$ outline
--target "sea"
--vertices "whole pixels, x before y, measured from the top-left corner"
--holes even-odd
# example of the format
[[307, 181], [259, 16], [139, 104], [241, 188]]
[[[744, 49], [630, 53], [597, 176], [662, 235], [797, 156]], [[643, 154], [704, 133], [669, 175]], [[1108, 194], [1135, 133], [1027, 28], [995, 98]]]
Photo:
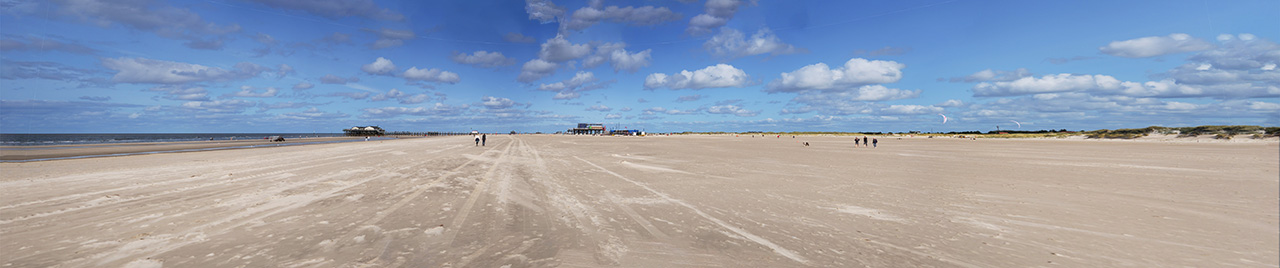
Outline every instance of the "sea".
[[262, 139], [272, 136], [280, 136], [286, 139], [292, 139], [308, 137], [342, 137], [343, 133], [108, 133], [106, 134], [0, 134], [0, 146], [34, 146], [57, 145], [100, 144], [125, 143], [166, 142], [198, 141], [219, 140], [233, 140]]

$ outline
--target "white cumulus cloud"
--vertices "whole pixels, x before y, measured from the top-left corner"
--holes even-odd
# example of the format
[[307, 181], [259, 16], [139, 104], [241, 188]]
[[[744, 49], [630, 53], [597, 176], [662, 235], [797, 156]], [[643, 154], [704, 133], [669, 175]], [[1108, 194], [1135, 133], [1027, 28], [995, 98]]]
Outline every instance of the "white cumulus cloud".
[[712, 55], [716, 57], [730, 59], [763, 54], [777, 55], [799, 53], [804, 52], [805, 50], [783, 42], [767, 28], [763, 28], [759, 30], [748, 39], [745, 34], [737, 30], [725, 27], [727, 28], [721, 28], [721, 32], [704, 43], [703, 47]]
[[589, 6], [576, 10], [562, 26], [566, 29], [578, 31], [588, 28], [604, 20], [608, 20], [617, 23], [623, 23], [640, 26], [647, 25], [653, 25], [668, 21], [677, 20], [681, 18], [680, 14], [676, 13], [665, 7], [641, 6], [643, 7], [626, 7], [610, 6], [601, 8], [593, 6]]
[[1120, 41], [1114, 41], [1105, 46], [1099, 47], [1099, 51], [1103, 53], [1115, 56], [1133, 58], [1141, 58], [1212, 49], [1213, 45], [1201, 39], [1192, 37], [1190, 35], [1182, 33], [1175, 33], [1167, 36], [1152, 36]]
[[515, 64], [515, 59], [506, 57], [500, 52], [490, 52], [481, 50], [470, 54], [454, 52], [451, 58], [455, 62], [472, 65], [480, 67], [488, 68], [505, 66], [509, 66]]
[[906, 65], [892, 61], [870, 60], [859, 58], [852, 58], [839, 68], [831, 69], [824, 62], [806, 66], [792, 72], [782, 73], [780, 78], [769, 83], [765, 90], [769, 92], [796, 92], [810, 90], [846, 90], [866, 85], [890, 83], [896, 82], [902, 78], [902, 70]]
[[367, 73], [375, 75], [393, 75], [397, 68], [391, 60], [382, 57], [378, 57], [374, 62], [368, 64], [362, 65], [361, 70]]
[[645, 89], [651, 89], [664, 87], [672, 89], [699, 89], [710, 88], [741, 87], [750, 84], [749, 76], [742, 70], [727, 64], [718, 64], [694, 71], [683, 70], [678, 73], [669, 74], [657, 73], [651, 74], [646, 77], [644, 85]]
[[440, 70], [441, 69], [427, 68], [419, 69], [415, 67], [411, 67], [411, 68], [403, 72], [402, 77], [409, 81], [437, 82], [441, 83], [454, 84], [460, 82], [460, 78], [458, 74], [452, 72]]
[[520, 82], [530, 83], [550, 75], [554, 74], [558, 67], [557, 63], [550, 62], [540, 59], [533, 59], [522, 65], [521, 72], [516, 80]]
[[1098, 90], [1118, 90], [1125, 86], [1131, 86], [1130, 82], [1124, 82], [1107, 75], [1079, 75], [1062, 73], [1064, 74], [1048, 75], [1040, 77], [1026, 77], [1011, 81], [999, 82], [985, 82], [975, 85], [972, 89], [975, 97], [1004, 96], [1027, 95], [1044, 93], [1067, 92]]
[[728, 20], [732, 19], [740, 7], [747, 4], [756, 2], [753, 0], [748, 1], [740, 0], [708, 0], [705, 4], [704, 9], [705, 13], [697, 15], [690, 20], [686, 33], [694, 35], [699, 35], [709, 33], [718, 28], [727, 24]]
[[565, 39], [564, 35], [559, 35], [556, 37], [548, 40], [541, 45], [541, 49], [538, 54], [539, 58], [546, 61], [559, 63], [584, 57], [590, 53], [592, 47], [588, 44], [574, 44]]

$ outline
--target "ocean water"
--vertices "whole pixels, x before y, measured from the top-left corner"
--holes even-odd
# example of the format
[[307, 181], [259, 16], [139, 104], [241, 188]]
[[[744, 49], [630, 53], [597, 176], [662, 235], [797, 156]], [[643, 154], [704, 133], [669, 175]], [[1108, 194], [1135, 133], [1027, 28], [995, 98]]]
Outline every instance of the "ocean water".
[[342, 137], [343, 133], [149, 133], [141, 134], [110, 133], [106, 134], [0, 134], [0, 146], [25, 146], [58, 145], [93, 144], [118, 143], [165, 142], [223, 140], [261, 139], [271, 136], [281, 136], [287, 139], [293, 139], [307, 137]]

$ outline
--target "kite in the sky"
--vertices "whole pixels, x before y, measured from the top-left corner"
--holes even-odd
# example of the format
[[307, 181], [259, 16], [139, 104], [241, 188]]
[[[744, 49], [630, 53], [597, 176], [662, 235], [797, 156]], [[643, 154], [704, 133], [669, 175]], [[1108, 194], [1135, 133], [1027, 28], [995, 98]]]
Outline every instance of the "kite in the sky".
[[940, 113], [939, 112], [940, 117], [941, 115], [943, 119], [942, 123], [945, 124], [948, 120], [948, 118], [944, 115]]
[[1020, 122], [1013, 120], [1010, 121], [1015, 122], [1013, 123], [1017, 124], [1018, 128], [1022, 127], [1021, 126]]

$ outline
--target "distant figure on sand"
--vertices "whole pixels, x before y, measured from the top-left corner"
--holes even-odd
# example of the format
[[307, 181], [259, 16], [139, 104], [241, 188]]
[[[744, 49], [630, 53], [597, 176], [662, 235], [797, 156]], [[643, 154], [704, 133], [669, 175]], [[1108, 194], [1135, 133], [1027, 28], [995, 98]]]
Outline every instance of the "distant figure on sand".
[[476, 135], [475, 137], [474, 135], [474, 139], [477, 147], [478, 145], [479, 147], [480, 140], [480, 136]]
[[873, 149], [874, 148], [878, 146], [878, 139], [873, 139], [872, 142]]
[[860, 138], [855, 137], [855, 148], [858, 147], [859, 144], [861, 140], [860, 139]]
[[803, 145], [807, 147], [811, 145], [807, 142], [803, 142]]
[[870, 139], [865, 136], [862, 137], [863, 145], [864, 147], [868, 145], [869, 140]]
[[481, 146], [485, 146], [485, 144], [487, 141], [487, 134], [482, 134], [481, 139]]

